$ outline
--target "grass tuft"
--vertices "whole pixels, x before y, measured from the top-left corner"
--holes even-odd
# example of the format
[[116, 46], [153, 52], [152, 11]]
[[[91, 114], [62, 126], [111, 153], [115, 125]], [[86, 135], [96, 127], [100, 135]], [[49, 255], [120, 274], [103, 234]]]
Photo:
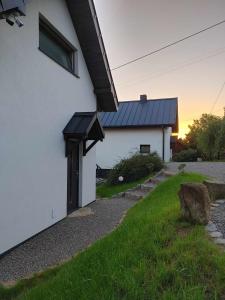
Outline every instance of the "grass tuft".
[[150, 179], [150, 175], [148, 175], [138, 180], [128, 183], [119, 184], [115, 185], [111, 185], [107, 183], [104, 183], [97, 186], [96, 192], [98, 197], [105, 198], [111, 198], [112, 196], [125, 191], [132, 188], [137, 186], [139, 184], [144, 183], [149, 177]]

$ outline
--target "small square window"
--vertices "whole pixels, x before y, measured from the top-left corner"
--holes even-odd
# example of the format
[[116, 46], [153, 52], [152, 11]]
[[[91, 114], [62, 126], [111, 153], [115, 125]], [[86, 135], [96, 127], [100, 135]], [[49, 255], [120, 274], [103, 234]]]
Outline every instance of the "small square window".
[[40, 14], [39, 25], [39, 48], [42, 52], [48, 56], [64, 68], [74, 74], [78, 76], [77, 55], [77, 51], [51, 24]]
[[150, 152], [150, 145], [140, 145], [140, 153], [145, 154], [149, 154]]

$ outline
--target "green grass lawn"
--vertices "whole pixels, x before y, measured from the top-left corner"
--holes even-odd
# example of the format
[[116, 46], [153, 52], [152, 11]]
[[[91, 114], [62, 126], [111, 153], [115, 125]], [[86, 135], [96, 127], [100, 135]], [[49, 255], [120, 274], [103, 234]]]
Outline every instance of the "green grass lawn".
[[[10, 299], [10, 294], [15, 296], [11, 299], [66, 300], [154, 300], [217, 300], [225, 299], [225, 254], [208, 239], [203, 226], [192, 226], [180, 220], [179, 203], [177, 192], [181, 183], [186, 182], [200, 182], [204, 177], [194, 174], [179, 174], [158, 186], [149, 196], [130, 209], [124, 221], [115, 231], [86, 250], [57, 270], [51, 274], [32, 281], [28, 281], [13, 289], [6, 290], [0, 289], [0, 299]], [[29, 283], [30, 287], [23, 289]]]
[[96, 193], [98, 197], [105, 198], [109, 198], [118, 193], [123, 192], [140, 184], [147, 180], [149, 177], [150, 179], [150, 175], [133, 182], [120, 184], [116, 185], [110, 185], [106, 183], [101, 184], [97, 186]]

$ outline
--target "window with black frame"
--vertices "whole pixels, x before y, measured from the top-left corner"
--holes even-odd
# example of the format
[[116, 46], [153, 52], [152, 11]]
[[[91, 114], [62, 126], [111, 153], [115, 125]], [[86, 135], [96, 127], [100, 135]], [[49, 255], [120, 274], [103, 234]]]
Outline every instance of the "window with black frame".
[[143, 154], [149, 154], [150, 152], [150, 145], [144, 144], [142, 145], [140, 145], [140, 153]]
[[77, 75], [77, 50], [55, 29], [42, 17], [40, 17], [39, 24], [39, 48], [42, 52], [48, 56], [60, 65], [75, 75]]

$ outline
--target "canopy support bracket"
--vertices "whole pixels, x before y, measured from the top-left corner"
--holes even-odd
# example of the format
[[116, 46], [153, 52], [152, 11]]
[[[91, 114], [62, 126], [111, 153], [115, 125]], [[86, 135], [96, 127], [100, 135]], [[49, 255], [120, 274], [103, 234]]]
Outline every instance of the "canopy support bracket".
[[87, 156], [85, 155], [96, 145], [99, 140], [97, 140], [93, 141], [87, 148], [87, 143], [86, 145], [87, 141], [85, 139], [83, 142], [83, 156]]

